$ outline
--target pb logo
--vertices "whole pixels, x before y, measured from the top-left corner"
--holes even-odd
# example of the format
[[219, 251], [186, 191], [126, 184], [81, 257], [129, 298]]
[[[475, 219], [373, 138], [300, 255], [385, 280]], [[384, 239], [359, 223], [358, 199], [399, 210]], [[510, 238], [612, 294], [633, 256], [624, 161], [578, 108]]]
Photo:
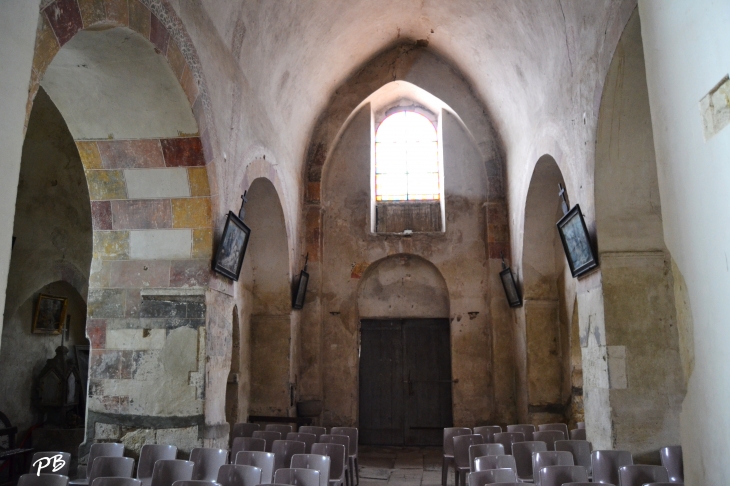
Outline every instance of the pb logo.
[[54, 473], [58, 471], [64, 467], [66, 463], [60, 454], [52, 456], [48, 457], [43, 457], [37, 460], [32, 464], [32, 468], [35, 468], [37, 464], [37, 474], [39, 477], [43, 469], [52, 469], [49, 471], [43, 471], [49, 473]]

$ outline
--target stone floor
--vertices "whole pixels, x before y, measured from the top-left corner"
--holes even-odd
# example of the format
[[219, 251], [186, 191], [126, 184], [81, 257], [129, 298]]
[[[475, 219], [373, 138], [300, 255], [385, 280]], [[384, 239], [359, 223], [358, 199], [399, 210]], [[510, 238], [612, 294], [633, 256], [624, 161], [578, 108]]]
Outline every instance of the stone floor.
[[[441, 469], [442, 453], [441, 448], [435, 447], [426, 448], [410, 447], [379, 447], [361, 446], [358, 451], [360, 470], [360, 486], [441, 486]], [[454, 486], [453, 469], [449, 476], [448, 484]]]

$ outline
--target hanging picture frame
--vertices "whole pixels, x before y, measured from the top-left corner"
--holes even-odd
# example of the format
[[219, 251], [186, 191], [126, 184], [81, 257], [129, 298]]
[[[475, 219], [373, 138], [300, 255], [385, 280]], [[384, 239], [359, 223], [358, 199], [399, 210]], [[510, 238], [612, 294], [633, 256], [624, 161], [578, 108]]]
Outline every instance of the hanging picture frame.
[[573, 277], [578, 277], [586, 274], [598, 266], [597, 258], [590, 239], [585, 220], [578, 204], [577, 204], [558, 221], [557, 226], [566, 257]]
[[235, 281], [238, 281], [243, 261], [252, 230], [235, 214], [231, 211], [229, 211], [219, 246], [213, 262], [213, 270], [222, 275]]
[[40, 293], [32, 324], [32, 334], [46, 334], [57, 335], [62, 333], [66, 319], [68, 300], [66, 297], [54, 296]]
[[511, 268], [507, 267], [500, 271], [500, 277], [506, 296], [508, 303], [510, 307], [520, 307], [523, 302], [513, 274]]
[[309, 276], [307, 271], [308, 258], [308, 254], [306, 255], [304, 267], [300, 273], [298, 282], [295, 289], [293, 294], [292, 305], [292, 309], [302, 309], [304, 305]]

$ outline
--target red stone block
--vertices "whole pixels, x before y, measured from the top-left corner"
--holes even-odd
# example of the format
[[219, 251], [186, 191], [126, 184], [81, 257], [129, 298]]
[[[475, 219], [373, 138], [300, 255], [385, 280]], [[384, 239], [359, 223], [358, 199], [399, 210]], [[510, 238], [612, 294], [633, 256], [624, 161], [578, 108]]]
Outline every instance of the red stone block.
[[111, 202], [112, 222], [112, 227], [117, 230], [130, 229], [163, 229], [172, 227], [172, 216], [171, 203], [169, 199], [162, 199], [158, 200], [116, 200]]
[[180, 260], [172, 262], [170, 269], [170, 287], [206, 287], [209, 281], [211, 272], [211, 263], [207, 260]]
[[106, 345], [106, 330], [107, 324], [106, 320], [100, 319], [92, 319], [87, 322], [86, 330], [90, 344], [92, 349], [97, 350], [104, 349]]
[[149, 288], [168, 287], [170, 282], [170, 262], [162, 260], [149, 260], [147, 261], [135, 260], [129, 261], [116, 261], [110, 262], [111, 269], [110, 274], [110, 287], [115, 288]]
[[509, 243], [503, 243], [505, 242], [498, 243], [489, 243], [488, 246], [489, 259], [501, 259], [503, 254], [505, 258], [509, 258], [510, 254], [510, 247]]
[[164, 156], [165, 163], [167, 167], [182, 167], [205, 166], [205, 159], [202, 142], [199, 137], [192, 137], [190, 138], [185, 138], [165, 139], [161, 140], [162, 149]]
[[155, 139], [147, 140], [126, 140], [97, 142], [102, 161], [103, 168], [110, 169], [149, 168], [164, 167], [165, 165], [159, 140]]
[[153, 14], [151, 17], [151, 23], [150, 40], [164, 56], [166, 55], [170, 36], [167, 30], [160, 20]]
[[77, 32], [83, 28], [83, 23], [80, 11], [76, 0], [57, 0], [45, 8], [44, 12], [61, 46], [68, 42]]
[[112, 230], [112, 214], [110, 201], [92, 201], [91, 204], [92, 220], [93, 230]]

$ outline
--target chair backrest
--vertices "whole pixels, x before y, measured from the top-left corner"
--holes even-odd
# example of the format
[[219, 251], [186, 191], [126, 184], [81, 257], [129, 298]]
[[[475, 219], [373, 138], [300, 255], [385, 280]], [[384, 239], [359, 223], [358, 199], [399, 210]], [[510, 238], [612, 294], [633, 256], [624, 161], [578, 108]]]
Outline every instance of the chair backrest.
[[126, 477], [98, 477], [89, 484], [92, 486], [142, 486], [142, 480]]
[[259, 451], [264, 452], [266, 448], [266, 440], [261, 438], [245, 437], [238, 437], [233, 440], [233, 443], [231, 449], [231, 461], [235, 460], [235, 457], [238, 452], [245, 451]]
[[323, 434], [320, 438], [320, 443], [332, 443], [339, 444], [345, 446], [345, 452], [346, 458], [350, 456], [349, 443], [349, 436], [329, 434]]
[[543, 468], [550, 466], [574, 466], [575, 464], [573, 456], [570, 452], [564, 451], [542, 451], [540, 452], [535, 452], [532, 457], [534, 480], [535, 485], [540, 485], [540, 480], [539, 475], [535, 473]]
[[87, 478], [89, 477], [95, 458], [104, 456], [111, 457], [122, 457], [124, 454], [124, 445], [120, 443], [95, 443], [91, 445], [87, 465]]
[[101, 456], [95, 459], [92, 465], [91, 470], [88, 475], [89, 483], [90, 485], [94, 479], [102, 477], [125, 477], [132, 478], [134, 473], [134, 459], [125, 457]]
[[504, 469], [495, 469], [473, 472], [468, 475], [468, 486], [482, 486], [489, 484], [508, 482], [517, 482], [517, 477], [514, 471], [510, 469], [502, 468]]
[[297, 432], [291, 432], [286, 435], [286, 440], [291, 441], [297, 441], [305, 443], [305, 453], [310, 453], [312, 445], [316, 442], [316, 435], [309, 433]]
[[345, 477], [344, 471], [347, 458], [345, 454], [346, 450], [344, 445], [333, 443], [315, 443], [312, 448], [312, 454], [321, 455], [329, 457], [331, 461], [330, 464], [330, 480], [340, 480], [344, 481]]
[[453, 440], [454, 444], [454, 462], [458, 467], [465, 468], [470, 468], [471, 465], [469, 451], [470, 446], [474, 445], [483, 444], [484, 440], [482, 436], [477, 434], [470, 434], [468, 435], [463, 435], [455, 436]]
[[151, 486], [171, 486], [175, 481], [184, 480], [191, 480], [192, 478], [194, 463], [190, 461], [178, 460], [157, 460], [154, 465], [151, 481]]
[[454, 454], [453, 437], [463, 435], [473, 434], [472, 433], [471, 429], [463, 427], [452, 427], [448, 428], [443, 428], [443, 454], [447, 456], [453, 456]]
[[31, 464], [30, 473], [51, 474], [67, 476], [69, 475], [71, 459], [71, 454], [66, 452], [47, 451], [45, 452], [37, 452], [33, 454]]
[[483, 435], [485, 443], [494, 443], [493, 437], [495, 433], [500, 433], [503, 431], [501, 426], [495, 425], [491, 425], [487, 426], [482, 426], [474, 427], [473, 432], [475, 434]]
[[517, 470], [516, 470], [518, 478], [527, 480], [532, 479], [533, 475], [533, 460], [532, 462], [533, 453], [547, 451], [547, 447], [544, 442], [536, 441], [525, 441], [512, 444], [512, 454], [515, 460]]
[[579, 429], [585, 429], [585, 422], [576, 422], [576, 427]]
[[573, 440], [587, 440], [587, 436], [586, 429], [572, 429], [574, 430], [570, 430], [570, 439]]
[[220, 486], [216, 481], [210, 480], [178, 480], [173, 483], [172, 486]]
[[271, 452], [271, 448], [275, 440], [282, 440], [282, 435], [280, 432], [272, 431], [255, 431], [252, 435], [253, 438], [258, 438], [266, 440], [265, 452]]
[[590, 442], [581, 440], [560, 440], [555, 442], [555, 450], [569, 452], [573, 455], [574, 464], [585, 467], [590, 476], [592, 469], [591, 464], [591, 446]]
[[514, 425], [507, 425], [507, 432], [522, 432], [525, 437], [525, 441], [533, 441], [533, 434], [536, 430], [536, 426], [529, 424], [516, 424]]
[[329, 483], [331, 459], [327, 456], [319, 454], [296, 454], [292, 457], [290, 468], [310, 469], [317, 470], [320, 474], [320, 486], [328, 486]]
[[237, 453], [235, 460], [235, 465], [246, 465], [255, 467], [261, 469], [261, 480], [260, 484], [267, 484], [271, 483], [273, 479], [274, 463], [274, 454], [269, 452], [255, 451], [243, 451]]
[[285, 437], [289, 432], [293, 432], [294, 430], [293, 426], [285, 424], [267, 424], [264, 429], [266, 431], [272, 431], [281, 433], [282, 437]]
[[683, 486], [683, 483], [669, 482], [654, 482], [650, 483], [646, 483], [642, 486]]
[[357, 455], [358, 451], [358, 446], [359, 436], [358, 429], [354, 427], [332, 427], [330, 433], [333, 435], [344, 435], [348, 436], [350, 440], [349, 455], [353, 456]]
[[311, 426], [301, 426], [299, 429], [299, 433], [307, 433], [316, 435], [316, 441], [314, 442], [319, 442], [320, 436], [327, 433], [325, 427]]
[[67, 486], [69, 482], [69, 479], [67, 475], [41, 473], [39, 476], [37, 472], [21, 475], [18, 481], [18, 486]]
[[512, 444], [515, 442], [523, 442], [525, 439], [523, 433], [515, 432], [502, 432], [494, 435], [494, 442], [502, 444], [505, 450], [505, 454], [510, 455], [512, 454]]
[[618, 468], [633, 464], [633, 459], [629, 451], [621, 450], [597, 450], [592, 452], [591, 457], [593, 480], [594, 483], [606, 483], [618, 486], [619, 481]]
[[563, 423], [550, 423], [548, 424], [543, 424], [538, 426], [538, 431], [550, 431], [555, 430], [563, 432], [565, 440], [569, 437], [568, 426]]
[[221, 486], [255, 486], [261, 483], [262, 472], [260, 468], [248, 465], [237, 465], [231, 464], [229, 465], [224, 465], [220, 467], [216, 480]]
[[556, 465], [541, 468], [538, 473], [540, 486], [561, 486], [569, 482], [587, 482], [588, 480], [587, 472], [583, 466], [566, 466]]
[[477, 444], [469, 446], [469, 456], [471, 472], [475, 472], [475, 461], [477, 457], [488, 456], [504, 455], [504, 447], [502, 444], [490, 443], [486, 443], [482, 444]]
[[666, 468], [668, 473], [670, 482], [679, 483], [684, 482], [683, 463], [682, 446], [669, 446], [660, 449], [661, 464]]
[[231, 431], [231, 440], [240, 437], [253, 437], [253, 432], [260, 430], [260, 424], [250, 423], [235, 423]]
[[510, 455], [502, 455], [498, 456], [486, 456], [480, 457], [475, 460], [475, 472], [486, 470], [507, 468], [512, 470], [516, 473], [516, 463], [514, 457]]
[[540, 441], [545, 442], [549, 451], [555, 451], [555, 442], [559, 440], [564, 440], [568, 437], [562, 431], [556, 430], [547, 430], [545, 431], [536, 431], [533, 435], [535, 441]]
[[286, 440], [278, 440], [273, 442], [272, 451], [275, 457], [274, 460], [274, 475], [279, 468], [289, 468], [290, 466], [292, 456], [296, 454], [304, 454], [306, 449], [305, 443], [303, 442]]
[[275, 471], [274, 482], [278, 484], [285, 484], [297, 486], [320, 486], [320, 475], [319, 471], [311, 469], [291, 468], [283, 468]]
[[669, 482], [669, 476], [666, 468], [662, 466], [642, 465], [628, 465], [619, 468], [619, 482], [620, 486], [642, 486], [647, 483], [660, 482]]
[[152, 444], [146, 444], [141, 447], [139, 458], [136, 477], [139, 479], [147, 479], [152, 477], [155, 462], [159, 460], [174, 460], [177, 456], [177, 447], [172, 445]]
[[[561, 486], [595, 486], [595, 483], [594, 483], [587, 481], [585, 482], [575, 482], [565, 483]], [[609, 486], [619, 486], [617, 485], [606, 485]], [[679, 485], [674, 485], [677, 486]]]
[[190, 460], [195, 464], [191, 480], [203, 481], [214, 481], [217, 477], [219, 468], [223, 465], [227, 464], [228, 455], [228, 451], [223, 449], [209, 448], [195, 448], [191, 451]]

